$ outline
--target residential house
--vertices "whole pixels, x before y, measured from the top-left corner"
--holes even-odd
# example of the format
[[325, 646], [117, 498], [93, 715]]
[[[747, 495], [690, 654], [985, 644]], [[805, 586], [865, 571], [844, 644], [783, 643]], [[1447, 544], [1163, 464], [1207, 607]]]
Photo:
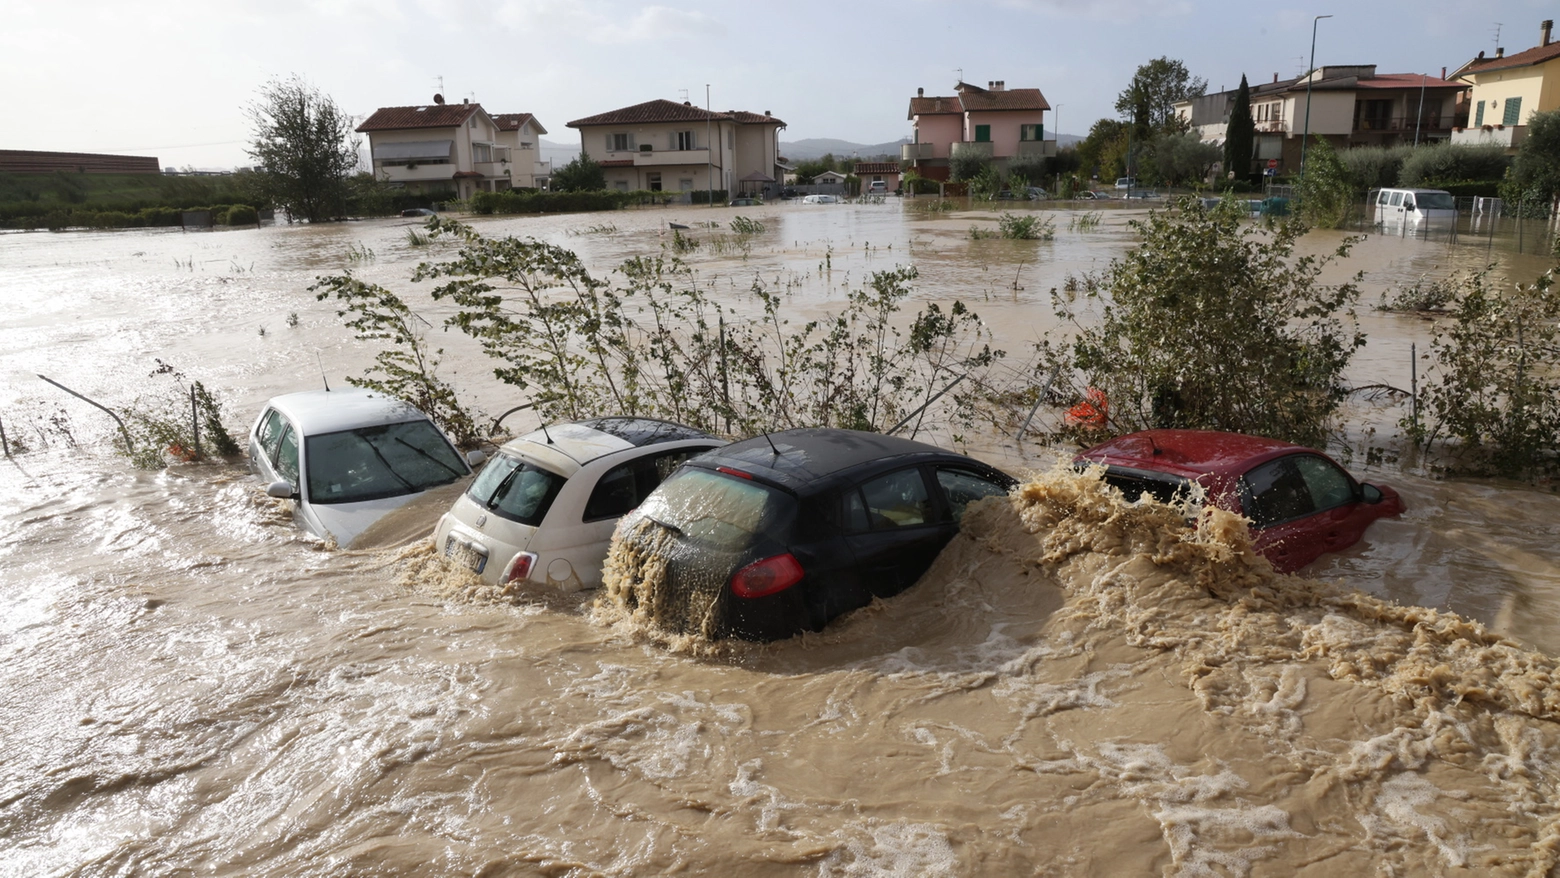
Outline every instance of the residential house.
[[950, 161], [957, 156], [971, 154], [990, 159], [1003, 168], [1017, 160], [1035, 159], [1056, 155], [1056, 140], [1044, 140], [1044, 113], [1050, 106], [1038, 88], [1007, 89], [1004, 81], [991, 81], [985, 89], [961, 81], [955, 85], [955, 96], [925, 96], [923, 88], [910, 101], [908, 117], [913, 126], [913, 142], [901, 146], [901, 162], [924, 178], [947, 181], [950, 174]]
[[892, 192], [899, 190], [901, 183], [901, 168], [897, 162], [857, 162], [854, 167], [854, 173], [859, 178], [862, 194], [871, 193], [874, 182], [882, 182], [881, 191]]
[[[1458, 96], [1467, 86], [1444, 78], [1417, 73], [1377, 74], [1375, 65], [1327, 65], [1294, 79], [1280, 81], [1275, 73], [1272, 82], [1250, 87], [1250, 107], [1255, 128], [1254, 161], [1259, 168], [1272, 164], [1276, 173], [1291, 173], [1299, 168], [1303, 141], [1324, 139], [1338, 149], [1356, 146], [1384, 146], [1449, 139], [1457, 120]], [[1175, 109], [1209, 142], [1221, 143], [1235, 92], [1221, 92], [1202, 101], [1180, 102]]]
[[1560, 109], [1560, 42], [1552, 41], [1553, 20], [1541, 22], [1540, 45], [1507, 57], [1503, 48], [1497, 48], [1493, 57], [1486, 57], [1483, 52], [1453, 73], [1452, 78], [1472, 84], [1469, 117], [1465, 128], [1453, 133], [1452, 142], [1462, 144], [1500, 144], [1513, 154], [1527, 134], [1527, 119], [1532, 113]]
[[766, 110], [762, 115], [744, 111], [709, 111], [684, 103], [658, 99], [568, 122], [568, 127], [579, 129], [582, 151], [594, 158], [604, 171], [608, 187], [623, 190], [682, 191], [758, 189], [768, 196], [778, 191], [783, 170], [780, 165], [778, 133], [786, 124]]
[[492, 117], [497, 130], [497, 144], [509, 150], [510, 187], [546, 189], [552, 170], [551, 163], [540, 159], [539, 136], [549, 132], [529, 113], [497, 114]]
[[451, 192], [463, 200], [478, 191], [499, 191], [510, 188], [509, 149], [498, 142], [498, 126], [480, 105], [464, 101], [460, 105], [446, 104], [441, 95], [435, 95], [433, 105], [379, 108], [355, 129], [369, 135], [373, 174], [378, 179], [413, 192]]

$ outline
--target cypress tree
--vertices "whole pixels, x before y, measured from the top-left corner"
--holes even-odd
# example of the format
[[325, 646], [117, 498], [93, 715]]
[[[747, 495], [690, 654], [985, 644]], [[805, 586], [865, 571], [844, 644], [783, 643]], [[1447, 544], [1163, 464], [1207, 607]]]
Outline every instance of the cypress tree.
[[1250, 93], [1247, 79], [1243, 74], [1229, 119], [1224, 147], [1225, 171], [1234, 171], [1236, 180], [1246, 180], [1250, 177], [1254, 146], [1254, 124], [1250, 109]]

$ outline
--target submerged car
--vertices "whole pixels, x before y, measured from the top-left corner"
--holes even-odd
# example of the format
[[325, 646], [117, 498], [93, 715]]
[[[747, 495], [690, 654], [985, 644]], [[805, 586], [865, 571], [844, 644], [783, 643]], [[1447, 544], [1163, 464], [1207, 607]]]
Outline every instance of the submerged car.
[[689, 458], [725, 444], [724, 440], [687, 426], [649, 418], [609, 417], [548, 426], [504, 444], [437, 525], [434, 544], [447, 555], [460, 560], [487, 582], [498, 584], [528, 580], [570, 591], [599, 586], [613, 530], [620, 517], [634, 509], [672, 472]]
[[1202, 430], [1162, 429], [1128, 434], [1088, 449], [1075, 457], [1075, 465], [1104, 465], [1104, 480], [1121, 491], [1127, 501], [1136, 501], [1146, 494], [1168, 504], [1191, 490], [1193, 482], [1205, 489], [1205, 503], [1243, 515], [1250, 521], [1254, 548], [1281, 572], [1296, 571], [1325, 553], [1345, 549], [1359, 541], [1370, 523], [1380, 518], [1400, 515], [1406, 508], [1398, 493], [1389, 487], [1360, 483], [1329, 457], [1316, 450], [1262, 437]]
[[687, 462], [618, 525], [619, 557], [636, 557], [655, 571], [629, 571], [633, 584], [617, 583], [620, 600], [662, 607], [657, 619], [664, 627], [717, 638], [772, 640], [820, 629], [837, 616], [913, 586], [958, 531], [966, 505], [981, 498], [1006, 495], [1017, 483], [1013, 477], [971, 458], [908, 439], [841, 429], [801, 429], [770, 434], [732, 444]]
[[248, 443], [251, 466], [268, 482], [267, 495], [295, 501], [294, 515], [301, 527], [322, 538], [334, 538], [339, 545], [348, 545], [381, 517], [406, 504], [428, 488], [452, 483], [471, 474], [468, 462], [427, 416], [402, 400], [373, 390], [353, 388], [299, 392], [273, 397], [252, 427]]
[[838, 196], [828, 194], [811, 194], [803, 197], [802, 202], [806, 204], [835, 204], [840, 203]]
[[1113, 200], [1115, 196], [1103, 191], [1085, 190], [1077, 193], [1077, 198], [1084, 200]]

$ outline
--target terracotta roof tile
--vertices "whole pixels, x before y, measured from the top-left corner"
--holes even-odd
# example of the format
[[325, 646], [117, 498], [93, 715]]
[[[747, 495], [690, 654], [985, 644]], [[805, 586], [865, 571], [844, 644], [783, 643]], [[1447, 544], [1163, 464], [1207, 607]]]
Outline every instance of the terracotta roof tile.
[[935, 96], [911, 98], [909, 112], [907, 117], [949, 114], [963, 114], [963, 108], [958, 97]]
[[1442, 79], [1421, 74], [1405, 73], [1403, 74], [1378, 74], [1372, 77], [1359, 80], [1358, 87], [1379, 89], [1396, 88], [1451, 88], [1460, 89], [1467, 88], [1466, 84]]
[[918, 96], [911, 99], [907, 117], [954, 114], [962, 114], [966, 112], [1023, 111], [1050, 110], [1050, 106], [1039, 89], [1027, 88], [988, 90], [964, 83], [959, 83], [959, 96]]
[[899, 173], [901, 169], [897, 162], [859, 162], [854, 165], [856, 175], [867, 174], [886, 174]]
[[549, 133], [531, 113], [517, 113], [515, 114], [496, 114], [492, 117], [499, 130], [506, 131], [512, 131], [519, 130], [528, 120], [539, 134]]
[[1498, 58], [1493, 57], [1477, 58], [1467, 63], [1458, 73], [1463, 74], [1479, 73], [1538, 64], [1560, 57], [1560, 42], [1553, 42], [1549, 45], [1531, 48], [1522, 52]]
[[568, 122], [567, 127], [579, 127], [599, 125], [626, 125], [668, 122], [703, 122], [707, 120], [718, 121], [728, 120], [729, 116], [716, 112], [710, 112], [687, 103], [679, 103], [662, 99], [658, 99]]
[[784, 122], [778, 118], [767, 114], [759, 114], [745, 111], [731, 110], [726, 114], [741, 124], [776, 124], [784, 126]]
[[379, 108], [355, 129], [359, 132], [365, 132], [408, 129], [457, 127], [465, 123], [472, 114], [482, 110], [480, 104], [435, 104], [437, 105]]

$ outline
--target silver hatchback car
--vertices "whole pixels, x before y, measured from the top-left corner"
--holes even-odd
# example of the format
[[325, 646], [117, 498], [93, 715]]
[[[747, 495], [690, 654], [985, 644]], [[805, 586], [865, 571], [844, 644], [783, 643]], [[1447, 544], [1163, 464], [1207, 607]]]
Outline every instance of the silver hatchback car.
[[[423, 413], [398, 398], [360, 388], [295, 392], [270, 399], [248, 437], [251, 467], [267, 482], [269, 496], [295, 501], [294, 515], [300, 526], [321, 538], [332, 538], [345, 547], [386, 514], [409, 503], [425, 490], [470, 476], [471, 468], [450, 441]], [[473, 461], [480, 462], [480, 453], [474, 452]]]
[[436, 547], [495, 585], [527, 580], [569, 592], [600, 586], [603, 567], [617, 519], [636, 508], [665, 478], [689, 458], [728, 443], [688, 426], [653, 419], [632, 417], [609, 417], [548, 426], [504, 444], [439, 522], [434, 535]]

